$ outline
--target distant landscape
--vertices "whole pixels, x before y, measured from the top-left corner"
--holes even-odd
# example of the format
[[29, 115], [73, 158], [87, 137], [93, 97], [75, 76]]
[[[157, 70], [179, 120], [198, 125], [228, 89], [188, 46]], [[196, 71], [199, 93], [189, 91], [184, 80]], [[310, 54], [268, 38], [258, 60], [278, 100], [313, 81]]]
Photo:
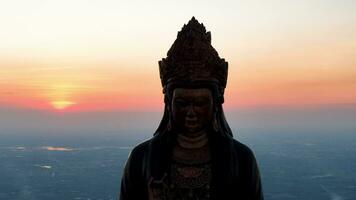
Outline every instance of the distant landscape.
[[[60, 200], [64, 199], [83, 200], [107, 200], [114, 199], [119, 195], [120, 181], [124, 164], [131, 149], [137, 144], [151, 137], [154, 130], [154, 125], [158, 123], [161, 114], [157, 113], [147, 122], [145, 114], [137, 115], [137, 120], [146, 122], [141, 124], [144, 129], [113, 129], [99, 133], [87, 133], [73, 128], [73, 132], [60, 133], [61, 130], [69, 131], [66, 127], [54, 129], [38, 130], [20, 130], [15, 133], [8, 128], [6, 133], [1, 132], [0, 149], [0, 178], [0, 199], [38, 200], [47, 199]], [[251, 147], [255, 153], [260, 167], [262, 177], [265, 200], [350, 200], [356, 198], [356, 159], [356, 129], [350, 121], [332, 122], [333, 117], [340, 119], [337, 112], [332, 113], [334, 117], [326, 116], [326, 111], [313, 115], [319, 115], [320, 122], [332, 120], [328, 123], [318, 124], [316, 119], [311, 123], [307, 123], [309, 116], [299, 116], [296, 112], [287, 119], [282, 112], [273, 116], [273, 120], [267, 120], [270, 115], [265, 114], [241, 111], [236, 113], [226, 113], [228, 120], [235, 133], [235, 138]], [[343, 110], [344, 116], [351, 118], [353, 111], [347, 116]], [[7, 125], [2, 124], [2, 132]]]

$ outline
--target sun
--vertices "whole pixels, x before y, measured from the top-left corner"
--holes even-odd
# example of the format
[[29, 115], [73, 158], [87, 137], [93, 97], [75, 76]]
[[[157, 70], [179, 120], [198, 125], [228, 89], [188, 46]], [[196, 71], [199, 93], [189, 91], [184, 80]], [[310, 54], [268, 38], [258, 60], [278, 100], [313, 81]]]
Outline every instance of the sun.
[[60, 82], [62, 83], [50, 84], [49, 84], [47, 93], [46, 94], [49, 103], [53, 109], [58, 110], [65, 110], [77, 103], [73, 100], [73, 95], [79, 91], [80, 91], [81, 87], [80, 85], [72, 83]]
[[61, 101], [52, 101], [51, 104], [52, 105], [54, 109], [59, 110], [63, 110], [75, 104], [75, 102], [63, 100], [59, 100]]

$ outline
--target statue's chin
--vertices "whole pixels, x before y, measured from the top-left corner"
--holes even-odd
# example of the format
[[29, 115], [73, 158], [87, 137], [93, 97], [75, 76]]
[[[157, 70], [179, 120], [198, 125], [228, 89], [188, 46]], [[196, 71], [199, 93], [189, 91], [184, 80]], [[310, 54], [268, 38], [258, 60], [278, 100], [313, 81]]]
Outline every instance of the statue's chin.
[[202, 134], [203, 129], [197, 125], [192, 125], [190, 126], [185, 126], [185, 128], [184, 135], [192, 137], [194, 137]]

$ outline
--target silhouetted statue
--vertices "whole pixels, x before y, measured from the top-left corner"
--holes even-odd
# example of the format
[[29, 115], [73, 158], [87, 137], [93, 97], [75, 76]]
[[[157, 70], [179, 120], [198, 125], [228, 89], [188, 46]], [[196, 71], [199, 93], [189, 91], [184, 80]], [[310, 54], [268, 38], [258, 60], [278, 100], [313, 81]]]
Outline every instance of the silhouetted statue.
[[211, 37], [210, 32], [206, 32], [205, 27], [193, 17], [182, 29], [178, 34], [177, 38], [167, 54], [167, 58], [163, 59], [159, 62], [160, 77], [163, 88], [165, 106], [163, 118], [153, 137], [149, 140], [140, 144], [133, 149], [126, 163], [121, 183], [120, 200], [204, 200], [208, 199], [225, 200], [229, 199], [240, 200], [262, 200], [263, 196], [259, 172], [253, 152], [245, 145], [233, 139], [232, 132], [224, 116], [222, 105], [224, 101], [224, 90], [226, 86], [228, 70], [228, 63], [221, 59], [216, 51], [211, 45]]

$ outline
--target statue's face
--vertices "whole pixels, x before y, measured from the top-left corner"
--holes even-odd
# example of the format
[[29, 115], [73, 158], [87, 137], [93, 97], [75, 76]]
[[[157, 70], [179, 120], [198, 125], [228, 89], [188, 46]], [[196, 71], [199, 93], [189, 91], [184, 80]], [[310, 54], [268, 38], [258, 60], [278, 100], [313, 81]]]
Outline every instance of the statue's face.
[[213, 99], [212, 94], [210, 90], [206, 88], [177, 88], [173, 90], [172, 99], [172, 115], [175, 127], [181, 132], [188, 134], [193, 134], [202, 130], [206, 128], [209, 123], [211, 122], [213, 114]]

